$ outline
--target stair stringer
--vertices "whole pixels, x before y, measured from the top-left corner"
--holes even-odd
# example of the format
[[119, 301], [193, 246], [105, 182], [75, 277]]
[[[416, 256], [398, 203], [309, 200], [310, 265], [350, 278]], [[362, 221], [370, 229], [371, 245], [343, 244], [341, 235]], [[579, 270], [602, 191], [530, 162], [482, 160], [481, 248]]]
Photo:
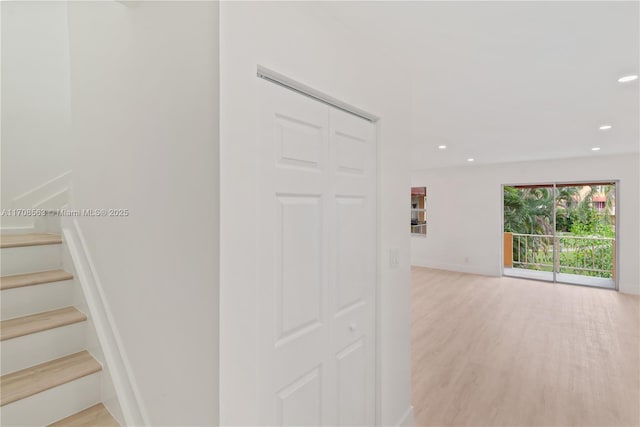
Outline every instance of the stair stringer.
[[131, 427], [149, 425], [147, 417], [127, 358], [117, 329], [114, 323], [98, 277], [77, 221], [72, 217], [62, 217], [63, 248], [63, 268], [73, 274], [77, 285], [74, 294], [74, 305], [89, 315], [86, 338], [86, 347], [103, 366], [103, 381], [101, 385], [102, 402], [121, 425]]

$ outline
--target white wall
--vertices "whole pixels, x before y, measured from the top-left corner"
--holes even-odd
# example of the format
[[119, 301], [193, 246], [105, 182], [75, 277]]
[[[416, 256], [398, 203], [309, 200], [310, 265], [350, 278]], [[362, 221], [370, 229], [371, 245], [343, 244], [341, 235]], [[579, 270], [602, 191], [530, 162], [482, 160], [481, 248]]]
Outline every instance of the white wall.
[[621, 156], [594, 156], [586, 158], [487, 165], [470, 165], [463, 167], [434, 169], [413, 173], [412, 186], [427, 186], [428, 196], [428, 234], [426, 238], [412, 237], [411, 260], [413, 265], [496, 276], [501, 275], [502, 255], [502, 184], [563, 182], [601, 180], [620, 180], [617, 204], [617, 225], [620, 253], [619, 287], [622, 292], [640, 294], [640, 181], [640, 165], [638, 153]]
[[73, 208], [129, 208], [130, 216], [121, 218], [78, 218], [79, 222], [122, 342], [150, 425], [216, 425], [218, 420], [218, 233], [219, 181], [218, 146], [219, 130], [218, 5], [214, 2], [73, 2], [69, 4], [71, 60], [71, 92], [73, 119], [73, 189], [71, 203]]
[[[410, 79], [391, 53], [358, 37], [325, 13], [313, 2], [287, 3], [226, 2], [221, 4], [221, 317], [220, 347], [221, 351], [221, 424], [256, 425], [256, 404], [256, 315], [257, 257], [255, 231], [259, 225], [250, 206], [256, 195], [256, 120], [259, 107], [256, 68], [260, 64], [337, 98], [381, 117], [379, 130], [380, 146], [379, 158], [380, 278], [380, 387], [381, 399], [379, 419], [382, 425], [396, 425], [410, 407], [409, 241], [406, 224], [409, 217], [410, 151]], [[389, 269], [389, 251], [396, 247], [400, 254], [400, 268]]]
[[[33, 206], [15, 198], [70, 170], [70, 137], [69, 45], [68, 40], [67, 9], [66, 2], [1, 2], [2, 12], [2, 88], [1, 201], [3, 208], [16, 207], [29, 208]], [[12, 222], [10, 218], [3, 218], [3, 223]]]

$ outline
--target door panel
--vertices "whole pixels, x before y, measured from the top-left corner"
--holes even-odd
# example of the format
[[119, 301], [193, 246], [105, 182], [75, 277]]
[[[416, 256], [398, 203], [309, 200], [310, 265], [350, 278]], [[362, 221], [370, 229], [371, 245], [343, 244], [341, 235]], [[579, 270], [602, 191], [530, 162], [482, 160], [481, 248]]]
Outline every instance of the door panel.
[[326, 144], [323, 140], [327, 133], [323, 133], [323, 128], [314, 123], [296, 119], [294, 115], [276, 114], [275, 118], [277, 131], [276, 138], [279, 143], [276, 147], [276, 153], [279, 165], [288, 165], [309, 168], [321, 168], [321, 153]]
[[256, 203], [256, 220], [260, 225], [257, 240], [259, 252], [259, 301], [258, 310], [260, 322], [258, 348], [259, 365], [257, 369], [259, 386], [258, 395], [262, 425], [320, 425], [326, 422], [329, 371], [324, 354], [329, 343], [328, 278], [326, 273], [328, 262], [326, 185], [328, 150], [328, 114], [326, 106], [266, 82], [261, 82], [263, 104], [258, 159], [258, 199]]
[[508, 246], [504, 248], [509, 266], [503, 270], [505, 275], [515, 277], [531, 278], [547, 281], [554, 281], [554, 266], [556, 258], [556, 253], [554, 245], [554, 219], [555, 189], [553, 185], [521, 185], [519, 186], [505, 186], [503, 195], [504, 215], [504, 231], [509, 233], [504, 241]]
[[337, 172], [348, 174], [362, 174], [366, 172], [367, 164], [367, 144], [371, 142], [366, 140], [366, 135], [352, 135], [346, 134], [336, 131], [333, 136], [336, 146]]
[[329, 242], [331, 258], [333, 291], [334, 297], [332, 338], [333, 356], [337, 362], [337, 425], [375, 425], [375, 349], [374, 345], [375, 327], [376, 239], [375, 171], [376, 149], [373, 124], [336, 109], [330, 109], [330, 151], [329, 160], [333, 171], [331, 183], [334, 200], [332, 216], [335, 234]]
[[322, 268], [322, 208], [319, 196], [284, 196], [280, 195], [276, 197], [279, 202], [277, 219], [276, 244], [278, 249], [275, 260], [276, 266], [277, 299], [278, 327], [278, 343], [289, 338], [294, 334], [321, 324]]
[[314, 426], [321, 425], [322, 420], [321, 395], [321, 390], [320, 369], [317, 368], [298, 379], [292, 384], [284, 388], [281, 392], [277, 393], [277, 421], [276, 425], [297, 426]]
[[367, 413], [367, 390], [368, 382], [366, 376], [367, 356], [365, 352], [364, 340], [362, 339], [357, 341], [342, 351], [337, 355], [338, 367], [337, 365], [338, 385], [338, 400], [340, 403], [338, 417], [338, 425], [345, 426], [364, 426], [371, 425]]
[[371, 231], [366, 228], [366, 223], [361, 221], [362, 217], [367, 215], [365, 208], [365, 200], [360, 197], [336, 197], [336, 251], [337, 275], [336, 279], [337, 309], [341, 311], [355, 304], [363, 302], [366, 292], [367, 280], [366, 273], [367, 251], [362, 251], [362, 242], [367, 240], [367, 234]]
[[263, 425], [371, 425], [375, 422], [374, 357], [376, 260], [375, 151], [374, 127], [371, 123], [267, 82], [261, 82], [263, 99], [258, 162], [258, 194], [256, 220], [260, 224], [257, 242], [259, 253], [259, 336], [258, 397]]

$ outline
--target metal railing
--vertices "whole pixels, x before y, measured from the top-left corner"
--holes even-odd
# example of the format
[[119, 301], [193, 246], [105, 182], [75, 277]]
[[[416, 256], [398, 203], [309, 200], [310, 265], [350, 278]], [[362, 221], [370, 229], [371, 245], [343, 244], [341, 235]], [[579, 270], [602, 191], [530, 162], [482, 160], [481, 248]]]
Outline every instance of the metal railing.
[[542, 235], [513, 233], [513, 267], [543, 271], [572, 274], [597, 277], [612, 278], [614, 273], [615, 257], [615, 239], [606, 237], [558, 235]]

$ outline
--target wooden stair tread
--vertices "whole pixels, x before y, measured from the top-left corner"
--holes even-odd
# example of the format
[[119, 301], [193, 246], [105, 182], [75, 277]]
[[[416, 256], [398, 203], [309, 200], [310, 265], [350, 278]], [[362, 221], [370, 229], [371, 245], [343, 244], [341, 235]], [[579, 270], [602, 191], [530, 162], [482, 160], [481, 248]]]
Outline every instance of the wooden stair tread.
[[15, 372], [0, 377], [0, 406], [14, 402], [94, 373], [101, 371], [102, 367], [86, 350]]
[[100, 403], [54, 423], [47, 427], [121, 427], [113, 417], [102, 403]]
[[86, 315], [73, 307], [64, 308], [6, 320], [0, 322], [0, 341], [14, 338], [59, 327], [87, 320]]
[[50, 270], [41, 272], [13, 275], [0, 277], [0, 290], [10, 289], [47, 283], [69, 280], [73, 279], [73, 275], [63, 270]]
[[63, 243], [60, 234], [38, 233], [33, 233], [31, 234], [4, 234], [0, 236], [0, 248], [8, 248], [30, 246], [57, 244]]

